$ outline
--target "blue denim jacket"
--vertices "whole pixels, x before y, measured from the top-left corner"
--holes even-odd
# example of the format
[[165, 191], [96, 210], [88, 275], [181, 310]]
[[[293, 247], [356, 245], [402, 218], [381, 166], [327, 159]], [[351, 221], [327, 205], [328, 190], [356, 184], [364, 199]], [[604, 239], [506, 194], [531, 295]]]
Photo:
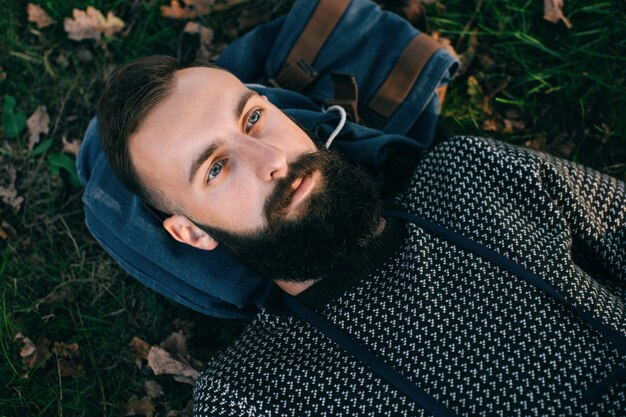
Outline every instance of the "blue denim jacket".
[[[271, 284], [240, 265], [229, 251], [220, 246], [213, 251], [203, 251], [177, 242], [168, 235], [157, 218], [145, 207], [139, 199], [124, 188], [114, 175], [100, 146], [96, 119], [89, 124], [77, 162], [78, 172], [85, 189], [83, 197], [87, 227], [102, 247], [129, 273], [150, 288], [188, 307], [212, 316], [238, 318], [250, 316], [262, 305]], [[333, 97], [333, 87], [329, 77], [331, 72], [350, 73], [355, 76], [359, 89], [360, 103], [367, 103], [383, 82], [407, 44], [419, 32], [398, 16], [380, 10], [378, 6], [366, 0], [353, 0], [312, 64], [321, 76], [301, 94], [283, 89], [265, 86], [278, 72], [291, 48], [308, 21], [318, 1], [302, 0], [296, 3], [288, 15], [255, 29], [226, 48], [217, 63], [237, 76], [251, 88], [267, 96], [269, 100], [320, 138], [326, 138], [339, 123], [339, 115], [324, 111], [325, 102]], [[344, 154], [348, 159], [361, 164], [379, 181], [384, 181], [383, 168], [390, 148], [400, 146], [405, 150], [420, 151], [431, 144], [440, 105], [435, 91], [438, 86], [447, 84], [459, 63], [443, 49], [439, 49], [429, 60], [404, 101], [379, 130], [350, 122], [346, 123], [333, 143], [333, 147]]]

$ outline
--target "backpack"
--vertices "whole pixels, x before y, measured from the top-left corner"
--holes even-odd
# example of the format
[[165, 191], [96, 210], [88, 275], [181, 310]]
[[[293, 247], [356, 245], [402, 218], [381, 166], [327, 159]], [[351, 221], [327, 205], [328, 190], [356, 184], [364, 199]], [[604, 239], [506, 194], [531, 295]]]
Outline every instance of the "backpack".
[[[354, 163], [361, 164], [378, 182], [385, 183], [384, 166], [392, 149], [417, 153], [431, 144], [446, 89], [459, 64], [441, 45], [396, 15], [384, 11], [368, 0], [299, 0], [287, 15], [255, 29], [229, 45], [217, 60], [217, 64], [230, 71], [251, 88], [262, 94], [305, 128], [319, 137], [328, 137], [338, 124], [340, 115], [323, 111], [327, 106], [336, 105], [344, 109], [349, 118], [332, 145]], [[200, 312], [217, 317], [241, 318], [253, 315], [263, 303], [272, 284], [240, 265], [229, 251], [220, 246], [212, 251], [202, 251], [175, 241], [163, 228], [159, 219], [134, 195], [127, 191], [115, 177], [100, 146], [97, 122], [95, 118], [89, 123], [77, 161], [78, 172], [85, 189], [83, 196], [86, 225], [94, 237], [122, 268], [145, 285], [171, 299]]]

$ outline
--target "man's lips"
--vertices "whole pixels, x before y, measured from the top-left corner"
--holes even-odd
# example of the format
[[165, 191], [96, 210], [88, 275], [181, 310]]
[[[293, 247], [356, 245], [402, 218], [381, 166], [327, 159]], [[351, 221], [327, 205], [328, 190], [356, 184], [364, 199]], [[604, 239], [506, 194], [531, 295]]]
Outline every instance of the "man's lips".
[[319, 183], [321, 179], [321, 173], [317, 170], [305, 177], [296, 179], [291, 185], [291, 187], [294, 191], [291, 200], [290, 207], [293, 208], [299, 205], [303, 201], [311, 194], [313, 190]]

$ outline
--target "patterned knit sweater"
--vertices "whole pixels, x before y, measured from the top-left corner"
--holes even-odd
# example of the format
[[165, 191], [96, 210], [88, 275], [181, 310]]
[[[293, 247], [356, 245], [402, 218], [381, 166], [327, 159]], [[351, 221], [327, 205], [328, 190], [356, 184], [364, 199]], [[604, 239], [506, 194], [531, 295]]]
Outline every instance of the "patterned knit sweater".
[[[574, 313], [518, 277], [418, 227], [388, 218], [385, 230], [369, 247], [351, 271], [342, 271], [317, 283], [297, 297], [460, 416], [587, 416], [626, 415], [626, 380], [617, 378], [595, 401], [585, 400], [582, 394], [626, 364], [626, 358]], [[567, 161], [486, 139], [459, 136], [434, 148], [422, 159], [408, 187], [395, 201], [401, 208], [452, 229], [503, 254], [541, 276], [564, 296], [622, 334], [626, 334], [625, 298], [626, 278], [626, 199], [624, 183]], [[214, 358], [198, 380], [194, 392], [195, 416], [427, 416], [424, 410], [320, 333], [271, 299], [238, 340]]]

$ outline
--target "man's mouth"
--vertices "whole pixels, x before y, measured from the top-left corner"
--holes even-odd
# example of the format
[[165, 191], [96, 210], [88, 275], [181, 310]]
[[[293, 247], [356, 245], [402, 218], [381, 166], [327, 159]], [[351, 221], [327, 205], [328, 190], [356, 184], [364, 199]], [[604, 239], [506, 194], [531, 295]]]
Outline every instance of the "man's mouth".
[[312, 192], [321, 181], [321, 172], [317, 170], [304, 177], [296, 179], [291, 185], [293, 192], [289, 206], [292, 209], [298, 206], [309, 197]]

